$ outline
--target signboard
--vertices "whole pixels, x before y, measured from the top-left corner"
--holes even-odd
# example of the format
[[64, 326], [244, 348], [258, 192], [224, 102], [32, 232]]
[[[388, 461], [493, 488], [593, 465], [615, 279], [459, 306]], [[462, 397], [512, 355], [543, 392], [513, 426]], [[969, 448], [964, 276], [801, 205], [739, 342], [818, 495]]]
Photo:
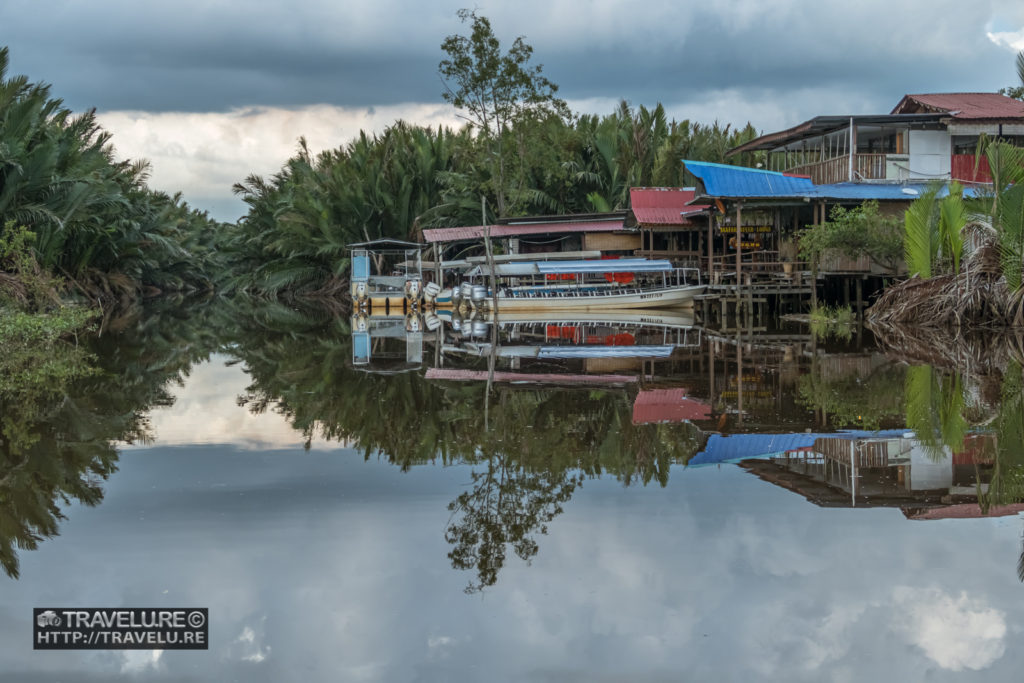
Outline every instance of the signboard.
[[[743, 228], [743, 233], [758, 233], [762, 234], [767, 233], [772, 233], [775, 229], [769, 225], [763, 225], [749, 226], [745, 225]], [[719, 227], [719, 232], [723, 234], [735, 234], [736, 230], [736, 226], [728, 226], [724, 225]]]

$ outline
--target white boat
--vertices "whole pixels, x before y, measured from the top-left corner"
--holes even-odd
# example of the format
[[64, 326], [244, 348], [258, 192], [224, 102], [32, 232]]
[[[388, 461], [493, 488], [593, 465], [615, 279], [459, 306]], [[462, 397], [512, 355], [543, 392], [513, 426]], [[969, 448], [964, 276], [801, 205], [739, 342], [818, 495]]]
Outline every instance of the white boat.
[[[484, 308], [496, 304], [499, 312], [518, 311], [622, 310], [637, 309], [667, 309], [691, 306], [694, 298], [705, 290], [696, 269], [677, 269], [667, 260], [631, 259], [568, 261], [529, 261], [495, 264], [493, 277], [499, 283], [497, 297], [484, 285], [492, 279], [491, 270], [485, 265], [477, 266], [466, 274], [473, 293], [471, 299], [474, 308]], [[458, 291], [446, 290], [437, 297], [437, 305], [458, 304]]]
[[619, 310], [644, 308], [661, 309], [692, 306], [694, 297], [703, 292], [705, 288], [700, 285], [676, 286], [660, 288], [618, 288], [605, 290], [580, 288], [544, 289], [522, 289], [512, 288], [499, 291], [497, 302], [499, 312], [514, 311], [602, 310]]

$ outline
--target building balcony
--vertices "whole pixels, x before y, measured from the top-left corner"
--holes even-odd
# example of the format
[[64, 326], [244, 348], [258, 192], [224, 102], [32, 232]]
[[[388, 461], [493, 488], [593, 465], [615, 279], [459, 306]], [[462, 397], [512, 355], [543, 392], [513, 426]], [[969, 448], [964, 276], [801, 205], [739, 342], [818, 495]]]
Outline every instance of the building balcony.
[[[905, 163], [909, 158], [905, 155], [869, 154], [854, 154], [852, 168], [854, 182], [865, 180], [899, 180], [900, 167], [895, 164], [901, 161]], [[809, 176], [814, 184], [831, 184], [850, 181], [851, 164], [850, 155], [847, 154], [817, 162], [795, 166], [785, 171], [791, 174]]]

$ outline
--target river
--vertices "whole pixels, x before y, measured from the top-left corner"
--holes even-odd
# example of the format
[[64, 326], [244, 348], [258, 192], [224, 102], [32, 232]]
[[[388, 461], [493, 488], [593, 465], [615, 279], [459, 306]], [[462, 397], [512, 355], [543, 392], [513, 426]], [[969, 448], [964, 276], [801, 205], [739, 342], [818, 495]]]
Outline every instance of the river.
[[[929, 366], [879, 347], [868, 330], [813, 334], [794, 322], [741, 330], [705, 330], [684, 317], [503, 321], [497, 329], [480, 321], [404, 319], [381, 322], [304, 315], [283, 307], [193, 303], [142, 310], [81, 341], [96, 371], [52, 392], [9, 393], [3, 406], [3, 467], [0, 482], [0, 671], [11, 681], [360, 681], [963, 680], [1016, 680], [1024, 658], [1007, 646], [1024, 628], [1021, 578], [1024, 484], [1024, 431], [1019, 358], [986, 369]], [[209, 650], [32, 650], [33, 607], [208, 607]], [[861, 460], [833, 452], [862, 448]]]

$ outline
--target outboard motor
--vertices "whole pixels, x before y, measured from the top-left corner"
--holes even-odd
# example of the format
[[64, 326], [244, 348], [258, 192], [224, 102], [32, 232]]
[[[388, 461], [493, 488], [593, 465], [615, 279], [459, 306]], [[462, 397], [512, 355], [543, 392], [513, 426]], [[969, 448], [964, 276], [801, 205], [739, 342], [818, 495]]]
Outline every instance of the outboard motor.
[[422, 283], [417, 279], [415, 280], [408, 280], [405, 284], [405, 297], [409, 302], [414, 304], [419, 301]]
[[352, 282], [350, 290], [353, 301], [359, 306], [363, 305], [365, 303], [368, 296], [368, 286], [366, 281], [359, 281], [357, 282]]
[[423, 295], [425, 300], [429, 302], [433, 302], [441, 291], [441, 286], [434, 282], [430, 282], [423, 286]]
[[486, 300], [488, 296], [488, 292], [486, 287], [481, 285], [473, 285], [471, 291], [471, 299], [475, 306], [478, 306]]

